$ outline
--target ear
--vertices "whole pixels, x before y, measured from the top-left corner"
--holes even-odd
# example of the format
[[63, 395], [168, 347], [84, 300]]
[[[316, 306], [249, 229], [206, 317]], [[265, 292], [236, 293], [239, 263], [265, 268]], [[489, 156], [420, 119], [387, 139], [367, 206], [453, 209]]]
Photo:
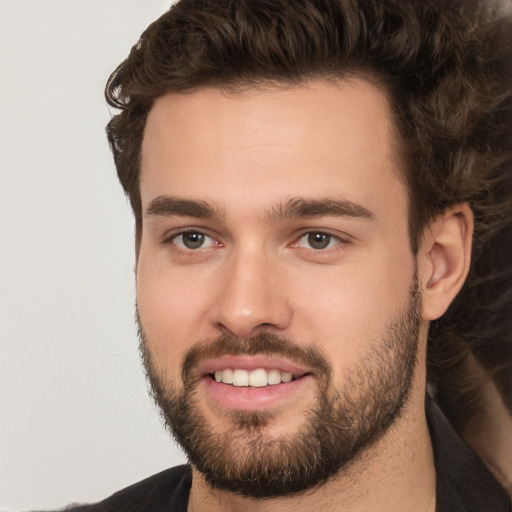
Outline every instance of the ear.
[[470, 269], [472, 239], [473, 233], [473, 214], [468, 204], [464, 203], [452, 207], [435, 218], [424, 231], [422, 244], [418, 254], [418, 262], [423, 291], [423, 318], [427, 321], [432, 321], [443, 315], [463, 285]]

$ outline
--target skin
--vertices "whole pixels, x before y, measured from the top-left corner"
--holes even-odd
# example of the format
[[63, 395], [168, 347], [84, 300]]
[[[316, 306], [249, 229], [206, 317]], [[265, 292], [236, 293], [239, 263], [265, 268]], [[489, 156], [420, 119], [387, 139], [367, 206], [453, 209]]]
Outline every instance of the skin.
[[[382, 439], [333, 480], [304, 494], [263, 501], [211, 490], [198, 472], [194, 471], [189, 510], [311, 510], [322, 505], [331, 510], [427, 511], [435, 509], [435, 472], [424, 412], [426, 340], [429, 321], [442, 315], [462, 285], [468, 270], [472, 220], [468, 206], [460, 205], [439, 216], [426, 228], [417, 261], [410, 250], [407, 217], [407, 193], [398, 171], [399, 156], [395, 153], [389, 103], [385, 91], [365, 80], [356, 78], [338, 83], [319, 81], [284, 89], [260, 88], [228, 93], [208, 87], [186, 94], [169, 94], [156, 101], [149, 115], [143, 141], [140, 185], [143, 213], [143, 226], [137, 264], [137, 297], [139, 312], [157, 372], [167, 384], [181, 390], [181, 358], [187, 349], [200, 341], [215, 340], [221, 333], [246, 337], [266, 331], [292, 338], [297, 344], [309, 342], [320, 348], [334, 368], [333, 387], [341, 388], [348, 370], [363, 358], [371, 340], [379, 339], [387, 325], [405, 306], [416, 262], [423, 295], [422, 321], [418, 360], [411, 394], [403, 414]], [[296, 431], [304, 420], [305, 412], [315, 404], [315, 382], [312, 378], [295, 393], [272, 404], [273, 421], [264, 430], [265, 436], [280, 438]], [[369, 217], [326, 214], [302, 217], [270, 215], [293, 199], [347, 201], [372, 213]], [[206, 218], [190, 214], [150, 213], [156, 199], [164, 197], [207, 202], [217, 213]], [[205, 386], [198, 386], [198, 402], [213, 432], [222, 432], [229, 421], [229, 410], [211, 399]], [[190, 230], [206, 234], [206, 244], [195, 251], [185, 248], [180, 232]], [[308, 233], [326, 233], [332, 236], [329, 247], [317, 251], [308, 244]]]

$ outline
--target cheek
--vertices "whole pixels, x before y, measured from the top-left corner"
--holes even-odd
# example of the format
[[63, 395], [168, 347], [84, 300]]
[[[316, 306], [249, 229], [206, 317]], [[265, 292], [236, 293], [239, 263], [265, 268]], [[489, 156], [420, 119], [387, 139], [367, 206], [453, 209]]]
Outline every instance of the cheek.
[[[389, 258], [377, 258], [370, 262], [362, 258], [358, 263], [342, 270], [338, 269], [329, 273], [305, 273], [296, 276], [295, 301], [295, 315], [297, 331], [303, 333], [300, 338], [312, 342], [322, 349], [333, 365], [336, 373], [344, 373], [368, 353], [369, 346], [374, 340], [386, 337], [386, 327], [407, 307], [414, 268], [414, 263], [411, 255], [396, 254]], [[300, 294], [301, 290], [308, 290], [307, 294]]]
[[151, 352], [156, 363], [166, 362], [166, 366], [178, 366], [187, 348], [198, 341], [204, 335], [202, 327], [205, 317], [205, 293], [199, 293], [205, 288], [200, 286], [202, 276], [191, 273], [182, 273], [174, 271], [169, 265], [161, 264], [158, 259], [141, 251], [137, 267], [136, 291], [138, 312], [145, 332], [148, 347]]

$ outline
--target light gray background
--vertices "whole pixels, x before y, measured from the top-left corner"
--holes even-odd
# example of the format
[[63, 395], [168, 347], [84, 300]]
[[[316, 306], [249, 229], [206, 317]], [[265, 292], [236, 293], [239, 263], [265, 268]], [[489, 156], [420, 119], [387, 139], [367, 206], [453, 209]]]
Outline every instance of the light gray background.
[[72, 501], [94, 501], [184, 459], [161, 425], [156, 409], [148, 397], [139, 360], [134, 322], [133, 225], [129, 207], [118, 184], [103, 129], [110, 116], [103, 99], [103, 86], [109, 74], [126, 55], [146, 25], [166, 10], [171, 2], [162, 0], [0, 0], [0, 510], [59, 508]]

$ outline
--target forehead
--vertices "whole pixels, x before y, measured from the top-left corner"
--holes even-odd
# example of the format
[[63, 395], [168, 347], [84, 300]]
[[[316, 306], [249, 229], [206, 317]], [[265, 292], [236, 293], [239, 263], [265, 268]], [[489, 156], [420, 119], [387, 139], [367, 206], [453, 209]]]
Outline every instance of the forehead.
[[350, 200], [370, 206], [376, 202], [390, 200], [393, 195], [406, 196], [398, 170], [399, 166], [395, 148], [395, 133], [387, 94], [383, 89], [365, 79], [353, 78], [339, 82], [317, 81], [298, 86], [280, 87], [265, 87], [229, 92], [214, 88], [206, 88], [183, 94], [167, 94], [156, 101], [148, 117], [143, 139], [141, 169], [141, 195], [143, 206], [160, 195], [175, 195], [196, 199], [207, 199], [223, 204], [244, 207], [257, 201], [269, 203], [273, 198], [282, 201], [289, 197], [317, 198], [341, 195]]

